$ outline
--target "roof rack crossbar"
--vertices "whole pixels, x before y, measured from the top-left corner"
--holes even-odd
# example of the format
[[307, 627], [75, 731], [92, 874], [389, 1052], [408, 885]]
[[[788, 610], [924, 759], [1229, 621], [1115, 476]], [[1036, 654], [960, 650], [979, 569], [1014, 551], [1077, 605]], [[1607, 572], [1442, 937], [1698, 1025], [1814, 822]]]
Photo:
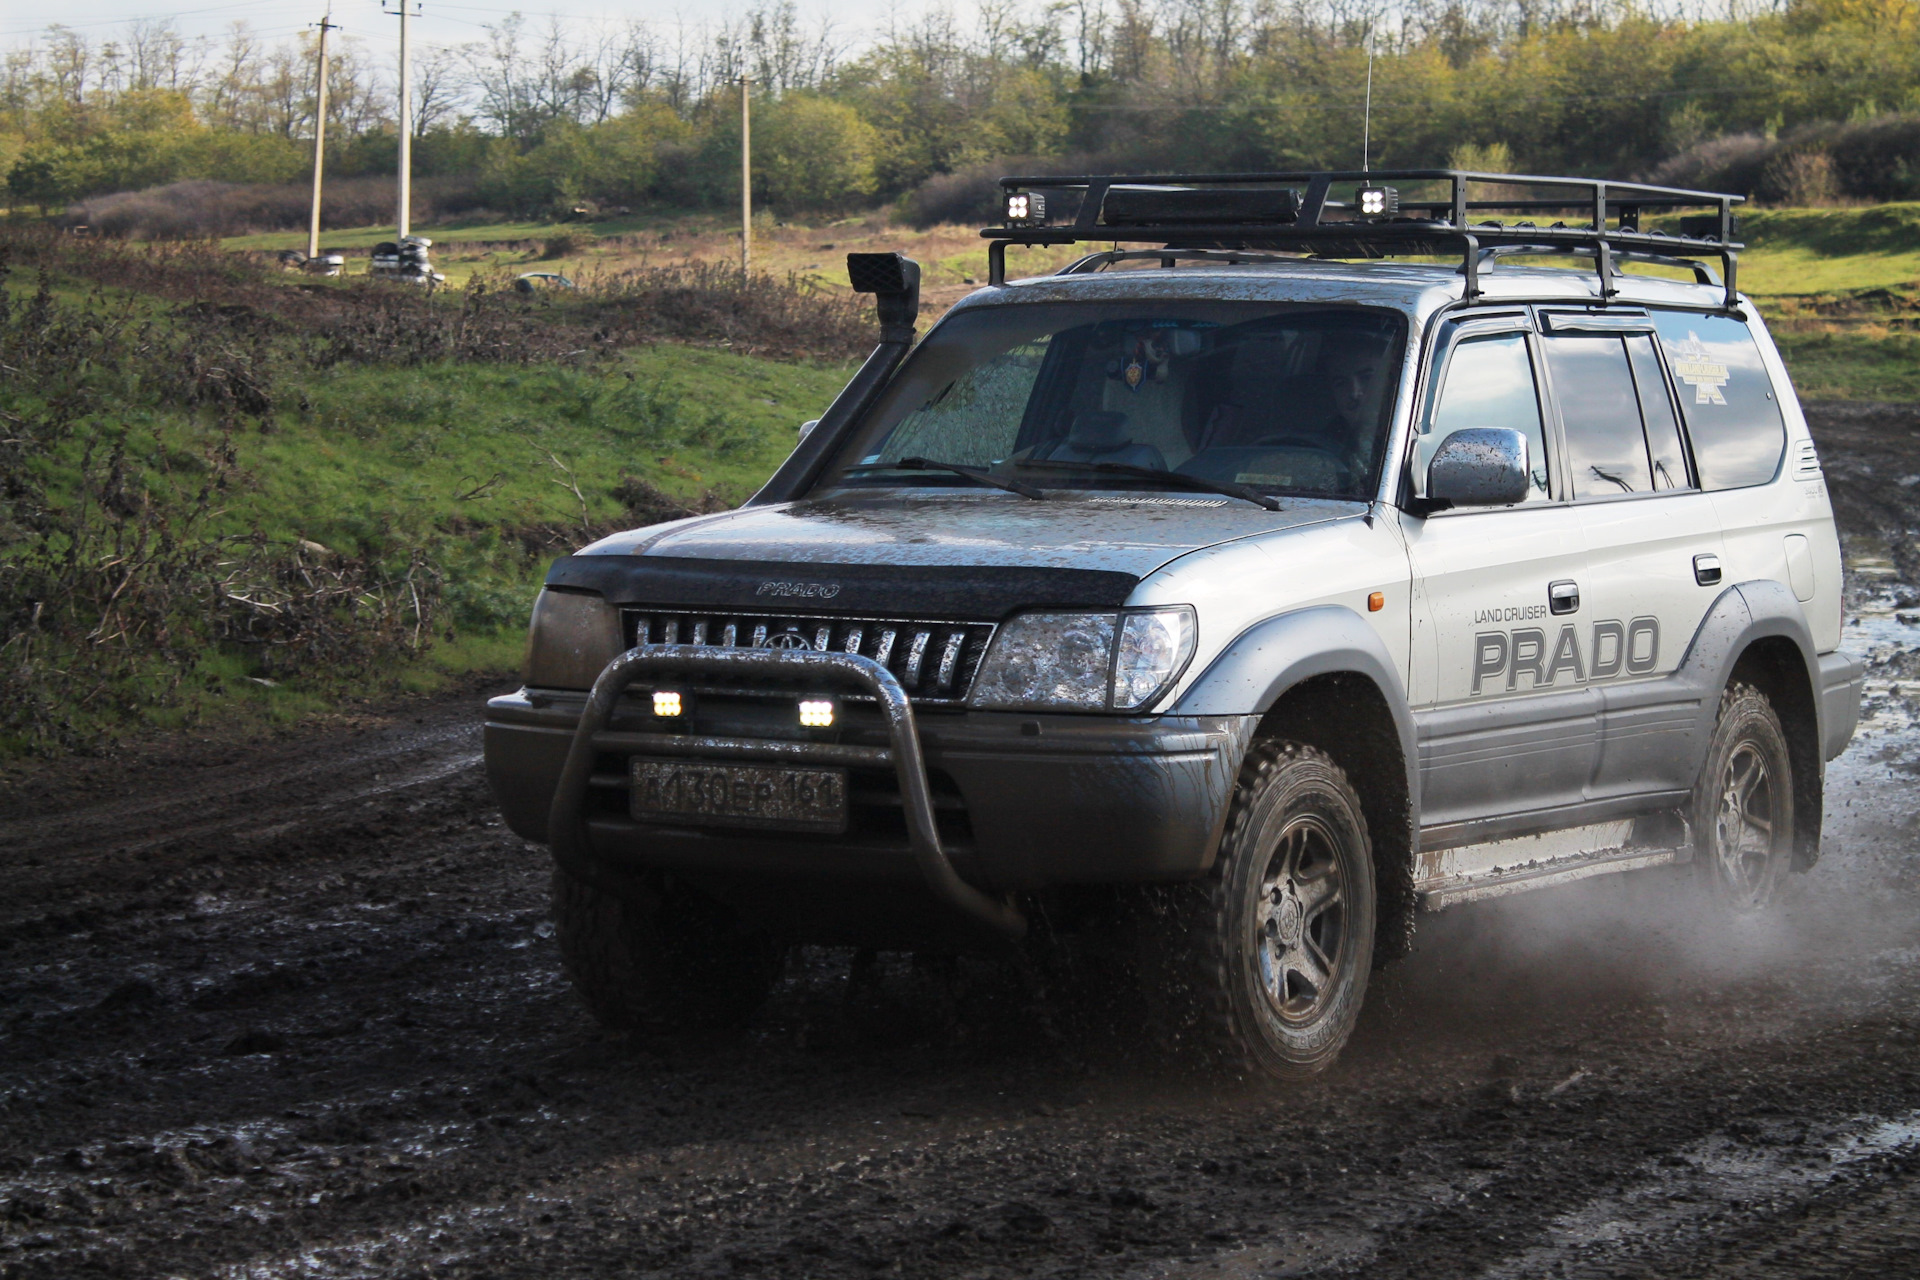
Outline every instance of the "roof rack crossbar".
[[[1577, 254], [1594, 257], [1604, 303], [1617, 294], [1615, 262], [1719, 258], [1729, 309], [1737, 303], [1733, 213], [1742, 196], [1598, 179], [1434, 169], [1186, 174], [1010, 176], [999, 182], [1004, 191], [1081, 192], [1080, 203], [1069, 224], [1011, 224], [987, 228], [990, 283], [1004, 284], [1007, 245], [1063, 245], [1089, 240], [1157, 242], [1165, 247], [1142, 255], [1165, 257], [1169, 251], [1263, 251], [1364, 258], [1461, 253], [1470, 297], [1478, 294], [1485, 249]], [[1357, 217], [1354, 204], [1329, 198], [1336, 184], [1353, 183], [1372, 188], [1401, 182], [1447, 182], [1447, 199], [1407, 199], [1392, 216]], [[1254, 220], [1193, 221], [1216, 211], [1204, 198], [1207, 188], [1271, 187], [1289, 190]], [[1165, 216], [1135, 198], [1124, 213], [1110, 217], [1107, 207], [1115, 188], [1193, 192], [1197, 199], [1174, 215]], [[1641, 227], [1643, 213], [1710, 208], [1713, 232], [1702, 234], [1683, 220], [1678, 233]], [[1543, 227], [1532, 221], [1471, 220], [1475, 213], [1531, 214], [1561, 211], [1586, 215], [1586, 223], [1569, 227], [1563, 220]], [[1068, 272], [1119, 260], [1113, 256], [1089, 255]]]
[[[1615, 261], [1629, 261], [1692, 270], [1696, 283], [1719, 286], [1723, 283], [1721, 276], [1705, 261], [1637, 250], [1615, 249], [1612, 255]], [[1595, 246], [1572, 245], [1568, 246], [1554, 245], [1502, 244], [1483, 248], [1479, 254], [1479, 268], [1484, 271], [1500, 258], [1519, 256], [1595, 256]]]
[[1159, 249], [1120, 250], [1104, 250], [1086, 255], [1059, 269], [1055, 275], [1087, 274], [1118, 262], [1138, 260], [1158, 260], [1168, 267], [1181, 260], [1218, 262], [1229, 264], [1248, 262], [1270, 263], [1301, 260], [1301, 256], [1266, 252], [1228, 249], [1180, 248], [1167, 247]]

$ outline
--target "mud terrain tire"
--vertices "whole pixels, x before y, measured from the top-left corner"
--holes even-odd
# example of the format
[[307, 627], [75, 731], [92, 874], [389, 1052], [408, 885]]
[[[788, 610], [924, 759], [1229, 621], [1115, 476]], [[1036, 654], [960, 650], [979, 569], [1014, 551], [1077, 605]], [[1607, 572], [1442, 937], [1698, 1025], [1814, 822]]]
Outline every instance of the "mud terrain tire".
[[1792, 769], [1785, 733], [1768, 698], [1753, 686], [1732, 683], [1723, 694], [1712, 738], [1694, 795], [1695, 875], [1708, 898], [1737, 915], [1752, 915], [1764, 911], [1777, 899], [1792, 859], [1795, 836]]
[[1243, 766], [1215, 865], [1206, 880], [1178, 889], [1166, 942], [1172, 966], [1168, 991], [1185, 1005], [1167, 1010], [1220, 1067], [1289, 1080], [1305, 1079], [1330, 1065], [1352, 1032], [1363, 1001], [1373, 952], [1376, 902], [1371, 846], [1359, 798], [1342, 770], [1322, 751], [1292, 742], [1256, 743]]
[[632, 896], [618, 897], [581, 881], [556, 866], [552, 880], [552, 906], [564, 969], [595, 1020], [607, 1027], [734, 1025], [758, 1009], [783, 971], [786, 945], [765, 934], [744, 929], [729, 909], [705, 895], [660, 876], [637, 881]]

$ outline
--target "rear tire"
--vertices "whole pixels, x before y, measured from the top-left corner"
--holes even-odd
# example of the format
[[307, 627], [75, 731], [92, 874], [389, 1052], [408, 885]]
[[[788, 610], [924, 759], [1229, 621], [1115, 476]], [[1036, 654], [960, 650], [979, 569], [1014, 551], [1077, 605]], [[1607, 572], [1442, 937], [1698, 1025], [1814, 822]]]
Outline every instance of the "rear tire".
[[647, 1025], [710, 1026], [739, 1024], [763, 1003], [784, 968], [786, 945], [766, 933], [744, 929], [731, 909], [705, 895], [657, 875], [636, 881], [632, 896], [619, 897], [581, 881], [556, 866], [552, 880], [552, 906], [564, 969], [593, 1017], [604, 1027], [623, 1029]]
[[1795, 839], [1794, 790], [1788, 745], [1778, 717], [1766, 696], [1753, 686], [1732, 683], [1724, 693], [1706, 760], [1694, 794], [1695, 874], [1709, 898], [1738, 916], [1763, 912], [1777, 900], [1792, 859]]
[[1317, 748], [1291, 743], [1256, 744], [1243, 767], [1214, 869], [1205, 881], [1176, 889], [1167, 943], [1174, 971], [1160, 994], [1177, 1002], [1168, 1012], [1223, 1065], [1287, 1080], [1301, 1080], [1328, 1068], [1350, 1036], [1364, 999], [1374, 944], [1376, 903], [1372, 852], [1360, 800], [1341, 768]]

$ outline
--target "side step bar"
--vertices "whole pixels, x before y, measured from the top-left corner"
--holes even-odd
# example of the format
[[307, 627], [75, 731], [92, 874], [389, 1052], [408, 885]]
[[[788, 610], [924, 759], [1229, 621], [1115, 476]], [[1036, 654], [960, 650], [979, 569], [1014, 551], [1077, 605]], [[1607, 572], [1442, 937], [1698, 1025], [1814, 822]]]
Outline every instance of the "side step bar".
[[663, 673], [766, 676], [824, 685], [854, 686], [874, 697], [886, 718], [889, 740], [887, 748], [822, 743], [673, 737], [671, 751], [687, 754], [803, 760], [893, 767], [900, 788], [912, 854], [924, 880], [935, 896], [1002, 933], [1016, 938], [1025, 934], [1026, 920], [1016, 908], [976, 889], [958, 876], [940, 842], [931, 792], [911, 704], [898, 680], [875, 660], [852, 654], [807, 651], [722, 649], [704, 646], [652, 645], [630, 649], [613, 660], [597, 678], [574, 733], [549, 814], [549, 835], [555, 859], [570, 873], [590, 883], [598, 879], [584, 812], [598, 751], [656, 751], [668, 746], [663, 735], [616, 732], [608, 729], [620, 694], [643, 673]]
[[1630, 845], [1633, 821], [1623, 820], [1421, 853], [1414, 888], [1422, 909], [1431, 910], [1564, 884], [1596, 876], [1691, 861], [1692, 849], [1687, 839], [1660, 846]]

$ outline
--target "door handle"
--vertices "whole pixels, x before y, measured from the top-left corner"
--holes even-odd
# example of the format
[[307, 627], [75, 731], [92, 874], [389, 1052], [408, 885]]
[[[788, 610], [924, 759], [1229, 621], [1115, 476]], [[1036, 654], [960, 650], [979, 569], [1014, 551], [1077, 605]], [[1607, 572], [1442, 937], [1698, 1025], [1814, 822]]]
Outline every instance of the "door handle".
[[1580, 591], [1578, 583], [1568, 580], [1551, 582], [1548, 589], [1550, 612], [1556, 615], [1572, 614], [1578, 611], [1580, 603]]
[[1694, 556], [1692, 561], [1696, 583], [1703, 586], [1716, 585], [1722, 581], [1722, 569], [1719, 557], [1715, 554], [1703, 553]]

